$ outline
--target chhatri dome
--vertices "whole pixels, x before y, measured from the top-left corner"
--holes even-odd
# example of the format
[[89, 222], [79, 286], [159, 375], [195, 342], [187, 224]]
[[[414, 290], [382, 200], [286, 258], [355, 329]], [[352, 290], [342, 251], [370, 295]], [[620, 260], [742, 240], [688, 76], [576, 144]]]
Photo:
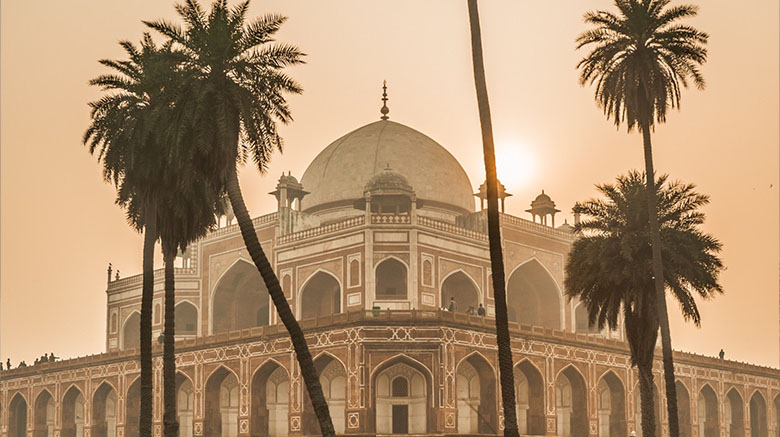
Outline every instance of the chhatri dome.
[[315, 213], [351, 208], [355, 203], [363, 199], [367, 184], [376, 176], [380, 179], [390, 176], [390, 172], [383, 173], [386, 168], [391, 168], [393, 174], [401, 175], [413, 190], [421, 208], [445, 210], [457, 214], [474, 212], [473, 189], [466, 173], [456, 159], [443, 147], [435, 141], [417, 130], [396, 122], [389, 120], [385, 94], [381, 119], [352, 131], [331, 143], [313, 160], [303, 175], [301, 182], [304, 188], [311, 192], [301, 201], [301, 209], [306, 212]]

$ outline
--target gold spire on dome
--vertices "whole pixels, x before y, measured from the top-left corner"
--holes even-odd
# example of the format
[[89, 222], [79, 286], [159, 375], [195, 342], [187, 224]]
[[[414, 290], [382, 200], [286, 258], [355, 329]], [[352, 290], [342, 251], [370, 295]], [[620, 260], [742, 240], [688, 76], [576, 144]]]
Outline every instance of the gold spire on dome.
[[389, 119], [388, 112], [389, 114], [389, 109], [387, 106], [387, 101], [388, 99], [387, 94], [387, 90], [386, 81], [387, 80], [383, 81], [383, 93], [382, 97], [383, 105], [380, 111], [382, 115], [380, 118], [382, 120], [387, 120]]

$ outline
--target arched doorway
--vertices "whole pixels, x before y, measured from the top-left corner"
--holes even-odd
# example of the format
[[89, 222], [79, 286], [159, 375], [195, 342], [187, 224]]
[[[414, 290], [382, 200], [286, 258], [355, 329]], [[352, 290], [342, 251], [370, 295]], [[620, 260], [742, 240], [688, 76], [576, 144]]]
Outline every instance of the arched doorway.
[[587, 391], [585, 381], [582, 375], [573, 366], [569, 366], [559, 373], [556, 383], [556, 397], [557, 431], [560, 437], [569, 437], [584, 436], [588, 435], [587, 402]]
[[198, 326], [198, 313], [196, 307], [191, 303], [186, 301], [182, 301], [175, 306], [174, 314], [176, 335], [196, 335]]
[[238, 380], [234, 373], [221, 366], [210, 376], [206, 384], [205, 395], [204, 436], [238, 437], [238, 407], [239, 387]]
[[17, 393], [12, 399], [9, 405], [9, 437], [26, 437], [27, 419], [27, 402], [21, 394]]
[[268, 361], [257, 370], [252, 380], [251, 411], [251, 436], [287, 437], [289, 428], [288, 423], [289, 399], [290, 387], [288, 374], [286, 370], [274, 361]]
[[85, 403], [85, 399], [79, 389], [72, 385], [67, 391], [62, 402], [62, 422], [61, 437], [84, 437]]
[[497, 394], [495, 372], [484, 357], [477, 354], [473, 354], [459, 364], [456, 376], [456, 383], [458, 418], [458, 434], [497, 434], [499, 430], [497, 424]]
[[780, 395], [779, 395], [775, 397], [774, 404], [775, 420], [774, 424], [775, 432], [775, 436], [776, 436], [780, 437]]
[[600, 332], [597, 326], [591, 326], [589, 323], [588, 310], [586, 304], [581, 302], [575, 306], [575, 333], [594, 334], [599, 334]]
[[719, 404], [717, 396], [714, 390], [706, 383], [701, 389], [697, 398], [697, 406], [699, 437], [718, 437], [720, 434], [718, 407]]
[[301, 307], [299, 312], [301, 320], [306, 319], [327, 316], [341, 312], [341, 288], [339, 283], [333, 275], [320, 271], [312, 276], [306, 283], [301, 291], [300, 302]]
[[756, 391], [751, 397], [749, 406], [750, 408], [750, 419], [751, 437], [768, 437], [767, 424], [767, 410], [766, 403], [760, 392]]
[[598, 433], [599, 437], [622, 437], [627, 435], [625, 415], [625, 390], [621, 381], [613, 372], [609, 371], [601, 377], [597, 387], [597, 406], [599, 425]]
[[689, 393], [685, 385], [681, 381], [676, 381], [677, 406], [678, 408], [679, 432], [680, 437], [692, 437], [691, 405], [691, 401]]
[[457, 271], [446, 278], [442, 284], [441, 291], [441, 306], [448, 307], [451, 297], [456, 304], [457, 311], [462, 312], [469, 312], [469, 308], [474, 315], [479, 305], [479, 293], [474, 283], [466, 274], [461, 271]]
[[117, 405], [117, 396], [110, 384], [103, 382], [95, 392], [93, 396], [92, 411], [92, 416], [91, 437], [116, 437]]
[[181, 373], [177, 371], [176, 378], [177, 395], [176, 399], [177, 407], [177, 420], [179, 424], [179, 437], [193, 437], [194, 398], [194, 389], [191, 380]]
[[[331, 419], [337, 434], [342, 434], [345, 432], [346, 418], [345, 414], [346, 404], [346, 372], [343, 365], [337, 360], [329, 355], [325, 354], [320, 356], [314, 360], [314, 365], [319, 375], [319, 380], [329, 408]], [[320, 435], [320, 428], [307, 390], [303, 390], [304, 394], [303, 431], [304, 435]]]
[[544, 408], [544, 387], [542, 374], [529, 360], [524, 360], [515, 366], [514, 373], [517, 400], [516, 401], [518, 424], [520, 434], [535, 435], [544, 435], [546, 431]]
[[140, 384], [140, 376], [128, 387], [125, 399], [125, 436], [135, 436], [139, 434], [140, 406], [140, 399], [141, 395]]
[[241, 260], [233, 265], [220, 279], [215, 289], [212, 302], [211, 330], [213, 334], [262, 326], [269, 324], [269, 295], [262, 278], [256, 267], [248, 262]]
[[43, 390], [37, 397], [34, 408], [33, 437], [54, 437], [55, 413], [55, 406], [53, 397], [48, 390]]
[[122, 335], [122, 349], [127, 349], [138, 348], [140, 344], [140, 312], [135, 311], [127, 318], [123, 326]]
[[744, 410], [744, 405], [742, 397], [734, 387], [728, 392], [725, 407], [726, 429], [726, 437], [745, 437]]
[[394, 258], [387, 258], [380, 263], [376, 268], [375, 276], [376, 278], [376, 300], [404, 300], [408, 298], [407, 291], [408, 277], [406, 265]]
[[376, 434], [422, 434], [428, 432], [429, 402], [429, 382], [416, 364], [402, 360], [390, 365], [379, 372], [375, 378], [374, 390], [375, 420]]
[[554, 280], [539, 262], [535, 260], [531, 260], [518, 268], [512, 273], [507, 282], [507, 300], [509, 321], [525, 324], [556, 329], [561, 329], [561, 302], [559, 290]]

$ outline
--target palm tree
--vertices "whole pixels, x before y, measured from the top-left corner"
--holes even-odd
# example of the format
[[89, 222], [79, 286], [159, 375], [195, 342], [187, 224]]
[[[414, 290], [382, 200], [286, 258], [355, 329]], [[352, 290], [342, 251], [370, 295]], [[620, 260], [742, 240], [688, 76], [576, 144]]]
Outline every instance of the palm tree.
[[282, 148], [282, 140], [277, 131], [276, 122], [288, 123], [292, 118], [283, 93], [300, 93], [302, 88], [283, 71], [284, 67], [302, 63], [303, 53], [295, 46], [273, 43], [273, 36], [287, 18], [277, 15], [266, 15], [252, 22], [246, 23], [249, 0], [229, 8], [226, 0], [216, 0], [207, 13], [196, 0], [188, 0], [175, 8], [185, 23], [184, 27], [164, 21], [146, 22], [148, 26], [165, 36], [186, 54], [185, 68], [196, 73], [183, 85], [188, 97], [180, 103], [181, 118], [189, 126], [180, 132], [179, 139], [193, 147], [201, 165], [199, 174], [220, 191], [226, 189], [248, 251], [263, 279], [282, 322], [288, 330], [323, 436], [331, 436], [335, 433], [329, 412], [305, 338], [289, 306], [275, 274], [259, 242], [241, 193], [236, 168], [251, 158], [259, 171], [264, 172], [273, 150]]
[[96, 78], [89, 83], [110, 92], [91, 104], [91, 123], [83, 138], [91, 154], [98, 153], [98, 161], [102, 162], [104, 179], [117, 187], [117, 204], [126, 209], [129, 224], [135, 229], [144, 232], [143, 261], [143, 275], [140, 332], [141, 396], [139, 420], [139, 434], [144, 437], [151, 436], [152, 410], [152, 364], [151, 337], [154, 245], [157, 239], [157, 202], [162, 190], [159, 177], [165, 165], [160, 149], [162, 144], [160, 136], [168, 111], [168, 93], [174, 56], [169, 43], [158, 49], [148, 34], [144, 34], [140, 48], [127, 41], [119, 42], [128, 54], [129, 60], [118, 61], [102, 59], [98, 62], [116, 71]]
[[[596, 27], [582, 33], [577, 40], [577, 48], [594, 45], [593, 50], [577, 64], [580, 69], [580, 85], [596, 83], [595, 98], [606, 114], [618, 127], [625, 122], [630, 133], [635, 127], [642, 133], [644, 151], [648, 209], [656, 212], [656, 201], [651, 141], [651, 130], [656, 122], [665, 123], [667, 109], [679, 107], [682, 87], [687, 87], [690, 79], [701, 90], [706, 84], [699, 68], [706, 60], [708, 35], [688, 25], [680, 24], [677, 20], [696, 16], [698, 7], [690, 5], [667, 7], [671, 0], [614, 0], [620, 14], [605, 11], [589, 12], [584, 15], [585, 22]], [[676, 392], [671, 342], [663, 282], [664, 275], [657, 214], [651, 213], [649, 217], [653, 257], [653, 269], [658, 315], [661, 333], [670, 435], [675, 437], [679, 435]]]
[[488, 212], [488, 235], [496, 310], [495, 318], [497, 337], [500, 381], [504, 414], [504, 436], [519, 436], [516, 414], [513, 366], [511, 347], [511, 339], [509, 334], [503, 256], [501, 244], [497, 189], [497, 176], [491, 117], [486, 84], [477, 1], [468, 0], [473, 66], [481, 128], [486, 175]]
[[699, 326], [701, 318], [693, 294], [706, 300], [723, 291], [716, 277], [724, 267], [717, 255], [722, 243], [697, 229], [705, 220], [700, 208], [709, 203], [708, 197], [694, 191], [695, 185], [676, 182], [667, 184], [667, 176], [659, 176], [653, 191], [657, 194], [661, 244], [653, 246], [650, 230], [648, 196], [645, 174], [634, 171], [625, 176], [619, 176], [615, 185], [597, 185], [606, 200], [592, 200], [574, 205], [573, 212], [585, 215], [586, 219], [575, 225], [575, 232], [579, 233], [566, 264], [565, 288], [568, 299], [580, 299], [586, 304], [590, 324], [600, 328], [617, 329], [621, 316], [625, 318], [626, 332], [631, 351], [632, 365], [638, 367], [642, 408], [642, 427], [644, 436], [655, 436], [652, 366], [659, 326], [658, 311], [659, 302], [655, 289], [652, 247], [657, 247], [662, 251], [665, 286], [680, 305], [684, 318]]
[[[166, 175], [166, 191], [160, 198], [157, 210], [157, 230], [162, 246], [164, 265], [164, 338], [163, 365], [164, 433], [165, 437], [177, 437], [179, 428], [176, 405], [175, 324], [175, 291], [174, 262], [178, 250], [185, 250], [190, 243], [206, 235], [208, 231], [213, 230], [217, 224], [216, 219], [224, 210], [224, 198], [213, 191], [211, 186], [201, 180], [187, 180], [194, 172], [189, 168], [175, 168], [169, 166]], [[134, 204], [129, 209], [134, 210]]]

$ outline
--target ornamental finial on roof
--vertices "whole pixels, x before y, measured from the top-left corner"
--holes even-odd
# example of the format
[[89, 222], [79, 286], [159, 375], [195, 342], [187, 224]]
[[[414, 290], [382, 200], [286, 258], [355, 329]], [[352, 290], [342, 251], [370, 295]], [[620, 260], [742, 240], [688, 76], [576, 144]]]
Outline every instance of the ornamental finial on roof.
[[387, 94], [387, 90], [386, 81], [387, 80], [383, 81], [383, 93], [382, 97], [383, 105], [380, 111], [382, 115], [380, 118], [382, 120], [387, 120], [389, 119], [388, 112], [389, 114], [389, 109], [387, 106], [387, 101], [388, 99]]

